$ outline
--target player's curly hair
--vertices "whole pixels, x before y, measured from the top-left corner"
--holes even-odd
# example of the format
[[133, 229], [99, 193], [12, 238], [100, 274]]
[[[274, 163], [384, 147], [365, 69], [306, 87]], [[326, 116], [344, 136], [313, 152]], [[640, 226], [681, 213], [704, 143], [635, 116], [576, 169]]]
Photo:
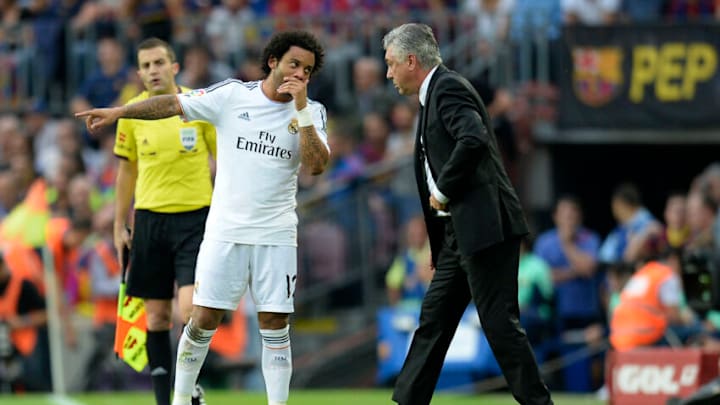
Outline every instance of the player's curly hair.
[[316, 37], [311, 33], [304, 31], [290, 31], [276, 34], [270, 40], [263, 51], [262, 58], [262, 68], [265, 74], [269, 74], [271, 70], [268, 64], [268, 60], [273, 56], [279, 61], [284, 55], [289, 50], [291, 46], [296, 46], [314, 53], [315, 59], [315, 64], [313, 68], [312, 75], [320, 70], [323, 65], [324, 59], [324, 49]]

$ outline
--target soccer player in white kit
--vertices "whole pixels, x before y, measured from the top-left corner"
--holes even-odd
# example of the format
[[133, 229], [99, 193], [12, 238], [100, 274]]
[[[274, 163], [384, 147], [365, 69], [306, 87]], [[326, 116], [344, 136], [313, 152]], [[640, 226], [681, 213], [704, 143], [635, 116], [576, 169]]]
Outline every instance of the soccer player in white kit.
[[189, 405], [192, 391], [212, 338], [225, 310], [235, 310], [248, 286], [256, 304], [263, 346], [262, 367], [269, 405], [287, 404], [292, 367], [289, 333], [289, 314], [294, 311], [293, 300], [296, 278], [297, 216], [295, 212], [298, 170], [301, 164], [315, 174], [323, 173], [329, 158], [326, 129], [326, 111], [323, 105], [307, 98], [307, 80], [322, 66], [324, 54], [322, 47], [314, 36], [305, 31], [279, 33], [273, 36], [263, 52], [265, 79], [257, 82], [243, 82], [231, 79], [184, 94], [159, 96], [121, 107], [89, 110], [75, 115], [85, 118], [89, 130], [94, 131], [121, 118], [156, 119], [182, 114], [185, 119], [210, 121], [217, 129], [217, 174], [204, 236], [197, 262], [192, 315], [179, 341], [173, 405]]

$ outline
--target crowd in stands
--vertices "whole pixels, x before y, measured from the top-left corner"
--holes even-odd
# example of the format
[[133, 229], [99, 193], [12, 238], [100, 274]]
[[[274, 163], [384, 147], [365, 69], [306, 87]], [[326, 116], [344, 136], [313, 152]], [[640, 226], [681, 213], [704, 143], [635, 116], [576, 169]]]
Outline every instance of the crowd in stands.
[[[230, 77], [250, 81], [263, 76], [258, 52], [269, 32], [303, 26], [316, 32], [327, 46], [328, 67], [310, 82], [311, 97], [325, 103], [331, 116], [328, 131], [332, 155], [328, 171], [319, 178], [300, 173], [300, 214], [317, 206], [323, 214], [301, 215], [299, 291], [316, 283], [335, 283], [360, 264], [386, 275], [388, 303], [402, 305], [418, 301], [431, 275], [410, 156], [414, 146], [417, 100], [399, 97], [386, 81], [380, 38], [385, 28], [414, 17], [432, 22], [446, 37], [455, 38], [472, 29], [470, 57], [486, 63], [470, 77], [487, 105], [512, 180], [521, 183], [516, 164], [531, 153], [533, 120], [553, 119], [547, 104], [535, 105], [533, 96], [552, 101], [557, 96], [553, 87], [526, 82], [492, 80], [492, 65], [508, 45], [539, 34], [552, 41], [560, 35], [563, 24], [602, 24], [653, 21], [694, 21], [715, 19], [720, 13], [720, 0], [458, 0], [454, 1], [418, 0], [389, 1], [375, 0], [224, 0], [220, 1], [136, 0], [109, 2], [91, 0], [0, 0], [0, 109], [0, 191], [0, 242], [4, 260], [0, 269], [10, 269], [10, 279], [0, 270], [0, 296], [11, 292], [15, 277], [23, 277], [20, 304], [10, 313], [0, 312], [0, 326], [39, 331], [34, 356], [21, 351], [20, 357], [31, 360], [23, 375], [10, 377], [14, 390], [49, 389], [46, 318], [36, 315], [47, 292], [41, 251], [50, 251], [57, 281], [65, 343], [71, 350], [76, 343], [73, 316], [92, 318], [98, 351], [89, 358], [88, 367], [102, 366], [112, 339], [111, 328], [119, 275], [111, 238], [116, 158], [113, 154], [114, 129], [91, 136], [71, 114], [88, 108], [123, 104], [141, 91], [131, 51], [137, 42], [152, 35], [172, 42], [181, 57], [178, 84], [197, 89]], [[670, 194], [662, 219], [642, 207], [641, 185], [619, 185], [610, 205], [618, 227], [606, 237], [582, 226], [582, 202], [570, 195], [558, 198], [552, 216], [555, 228], [537, 231], [534, 246], [528, 239], [521, 262], [519, 299], [523, 308], [523, 321], [534, 344], [540, 345], [551, 336], [567, 337], [567, 344], [596, 344], [609, 335], [613, 308], [621, 303], [627, 265], [647, 259], [648, 245], [676, 248], [684, 253], [707, 249], [716, 252], [720, 243], [720, 222], [716, 219], [720, 195], [720, 166], [712, 166], [688, 183], [688, 190]], [[679, 311], [667, 323], [686, 327], [688, 339], [713, 345], [712, 335], [720, 328], [720, 315], [710, 312], [705, 319], [693, 313], [679, 295], [668, 293]], [[357, 303], [358, 292], [346, 291], [332, 300], [339, 305]], [[0, 363], [0, 380], [8, 379], [7, 363]], [[0, 327], [0, 361], [5, 357]], [[90, 380], [83, 388], [98, 388], [97, 382]], [[589, 376], [586, 388], [600, 381]], [[333, 57], [350, 53], [350, 59]]]

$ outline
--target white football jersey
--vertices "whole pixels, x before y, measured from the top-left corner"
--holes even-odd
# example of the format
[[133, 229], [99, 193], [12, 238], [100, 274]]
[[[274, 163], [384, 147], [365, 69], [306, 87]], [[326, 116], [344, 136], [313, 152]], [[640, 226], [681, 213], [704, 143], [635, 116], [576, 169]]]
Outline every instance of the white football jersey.
[[[186, 120], [207, 120], [217, 128], [217, 171], [210, 210], [206, 225], [205, 238], [245, 244], [297, 246], [297, 223], [296, 206], [297, 176], [300, 163], [299, 133], [294, 102], [278, 102], [270, 100], [261, 90], [261, 81], [247, 82], [229, 79], [204, 89], [197, 89], [177, 96]], [[328, 149], [326, 127], [326, 109], [321, 103], [308, 100], [317, 134]]]

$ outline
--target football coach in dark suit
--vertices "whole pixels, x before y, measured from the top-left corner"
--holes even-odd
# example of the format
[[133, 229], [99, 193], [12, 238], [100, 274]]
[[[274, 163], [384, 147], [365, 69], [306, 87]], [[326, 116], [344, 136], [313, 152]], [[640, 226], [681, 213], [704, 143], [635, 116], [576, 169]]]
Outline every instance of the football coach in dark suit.
[[549, 391], [541, 378], [534, 355], [519, 321], [518, 290], [518, 270], [520, 241], [528, 229], [518, 198], [504, 170], [488, 114], [478, 94], [466, 79], [443, 65], [438, 45], [430, 28], [423, 24], [405, 24], [392, 30], [383, 39], [388, 77], [402, 95], [418, 94], [421, 105], [415, 147], [415, 172], [430, 242], [435, 273], [422, 304], [419, 326], [414, 335], [409, 352], [395, 386], [393, 400], [402, 405], [424, 405], [430, 403], [448, 348], [461, 318], [470, 301], [474, 303], [487, 338], [515, 399], [521, 404], [544, 405], [552, 403]]

